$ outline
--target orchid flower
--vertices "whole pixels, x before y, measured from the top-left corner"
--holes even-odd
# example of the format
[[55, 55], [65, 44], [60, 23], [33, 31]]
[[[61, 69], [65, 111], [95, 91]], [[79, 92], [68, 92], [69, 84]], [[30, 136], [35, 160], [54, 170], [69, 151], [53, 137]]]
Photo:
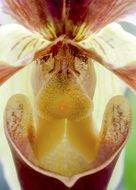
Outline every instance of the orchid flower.
[[[136, 90], [136, 56], [135, 52], [136, 44], [136, 38], [127, 32], [118, 24], [114, 22], [121, 19], [129, 13], [134, 13], [136, 6], [136, 1], [132, 0], [83, 0], [79, 1], [71, 0], [61, 0], [57, 1], [53, 0], [30, 0], [26, 1], [16, 0], [3, 0], [2, 3], [4, 10], [20, 23], [1, 26], [0, 31], [0, 84], [4, 86], [17, 71], [19, 75], [26, 70], [31, 70], [30, 81], [22, 81], [19, 86], [26, 85], [27, 89], [30, 93], [15, 94], [9, 99], [5, 109], [4, 118], [4, 128], [12, 153], [22, 190], [63, 190], [67, 189], [76, 190], [106, 190], [115, 165], [122, 150], [127, 140], [130, 129], [131, 121], [131, 110], [128, 101], [123, 95], [119, 94], [124, 88], [124, 82], [132, 89]], [[103, 103], [106, 104], [104, 114], [100, 107], [102, 97], [105, 101], [107, 95], [108, 99]], [[113, 88], [112, 78], [118, 81]], [[107, 85], [112, 88], [110, 96], [108, 90]], [[105, 75], [106, 79], [102, 81], [101, 75]], [[27, 85], [31, 80], [31, 86]], [[100, 87], [104, 86], [102, 92]]]

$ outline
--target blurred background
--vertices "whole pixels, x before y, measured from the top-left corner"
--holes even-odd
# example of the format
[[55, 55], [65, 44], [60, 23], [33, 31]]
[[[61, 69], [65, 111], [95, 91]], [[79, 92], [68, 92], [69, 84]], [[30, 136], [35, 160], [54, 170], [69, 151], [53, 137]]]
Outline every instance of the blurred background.
[[[136, 95], [135, 95], [130, 91], [127, 88], [126, 90], [126, 94], [129, 98], [130, 102], [132, 106], [133, 118], [131, 136], [130, 134], [129, 140], [126, 147], [125, 156], [124, 173], [121, 185], [119, 188], [119, 190], [136, 190], [136, 177], [135, 173], [136, 169]], [[7, 173], [5, 178], [4, 172], [3, 163], [2, 159], [0, 159], [0, 190], [11, 190], [9, 187], [8, 183], [7, 182], [8, 176]], [[124, 29], [130, 32], [135, 35], [136, 35], [136, 27], [130, 23], [124, 22], [120, 24], [124, 27]], [[13, 22], [13, 20], [8, 16], [7, 16], [0, 11], [0, 24], [4, 24]], [[11, 189], [14, 190], [18, 190], [18, 188], [19, 187], [15, 187], [16, 189]], [[0, 143], [3, 143], [1, 139], [0, 140]], [[8, 151], [10, 150], [5, 149], [4, 151]], [[0, 134], [0, 137], [1, 138], [1, 137], [2, 134]], [[111, 189], [109, 190], [113, 190], [115, 189]], [[1, 145], [0, 148], [2, 148]], [[12, 175], [11, 172], [10, 175]], [[1, 150], [0, 152], [2, 152]], [[1, 154], [0, 157], [1, 158]], [[1, 125], [0, 127], [1, 128]], [[1, 133], [1, 130], [0, 131]]]
[[135, 95], [131, 92], [129, 92], [128, 95], [131, 103], [132, 109], [132, 119], [133, 117], [132, 126], [132, 130], [126, 147], [126, 151], [125, 160], [123, 182], [123, 189], [121, 190], [135, 190], [136, 188], [136, 173], [135, 175], [136, 167], [136, 95]]

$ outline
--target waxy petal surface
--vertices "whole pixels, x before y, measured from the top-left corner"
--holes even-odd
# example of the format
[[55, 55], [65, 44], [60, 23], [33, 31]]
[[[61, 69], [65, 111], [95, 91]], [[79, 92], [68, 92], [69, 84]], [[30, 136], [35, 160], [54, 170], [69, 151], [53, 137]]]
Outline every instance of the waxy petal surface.
[[21, 1], [14, 1], [4, 0], [3, 3], [5, 11], [12, 15], [15, 19], [32, 30], [34, 30], [41, 33], [44, 37], [48, 39], [52, 39], [56, 38], [56, 33], [63, 32], [61, 31], [63, 26], [62, 20], [63, 18], [62, 12], [63, 14], [63, 7], [65, 3], [63, 0], [58, 1], [54, 0], [53, 1], [45, 0], [46, 1], [42, 0], [36, 1], [37, 0]]
[[104, 28], [103, 30], [98, 33], [98, 34], [94, 35], [84, 42], [85, 45], [89, 56], [89, 48], [90, 50], [90, 56], [96, 61], [100, 63], [105, 67], [121, 78], [124, 81], [132, 88], [136, 91], [136, 52], [135, 54], [136, 46], [136, 37], [133, 35], [127, 32], [119, 25], [115, 23], [112, 23]]
[[[104, 190], [107, 186], [115, 164], [117, 160], [119, 154], [126, 142], [129, 133], [130, 127], [131, 116], [130, 109], [128, 101], [124, 97], [120, 96], [115, 97], [111, 99], [106, 108], [103, 121], [103, 127], [102, 127], [98, 144], [100, 143], [99, 150], [93, 165], [88, 171], [72, 176], [68, 177], [62, 176], [47, 170], [38, 167], [34, 156], [31, 148], [29, 134], [33, 133], [26, 133], [30, 128], [30, 109], [28, 109], [28, 102], [26, 101], [20, 102], [21, 99], [14, 96], [14, 102], [11, 98], [8, 102], [5, 114], [5, 131], [12, 151], [16, 166], [21, 185], [23, 190], [31, 189], [38, 190], [39, 187], [42, 190], [46, 187], [50, 188], [51, 190], [64, 189], [68, 188], [72, 190], [79, 189], [83, 190], [86, 188], [100, 189]], [[21, 106], [23, 103], [23, 110], [26, 110], [26, 112], [17, 112], [17, 110], [21, 110]], [[22, 121], [21, 118], [21, 113], [22, 114]], [[26, 180], [29, 178], [30, 180]]]
[[47, 0], [43, 0], [35, 1], [37, 0], [32, 1], [32, 0], [27, 1], [19, 0], [3, 0], [3, 4], [8, 13], [12, 15], [14, 18], [24, 25], [28, 27], [33, 30], [40, 32], [45, 38], [50, 39], [54, 39], [60, 35], [65, 34], [69, 37], [76, 40], [80, 40], [88, 35], [88, 33], [96, 32], [108, 24], [123, 16], [127, 13], [135, 10], [136, 2], [132, 0], [107, 0], [109, 1], [101, 0], [102, 1], [94, 0], [82, 0], [78, 2], [78, 4], [76, 0], [58, 0], [60, 1], [52, 0], [53, 1]]
[[1, 26], [0, 29], [0, 53], [0, 84], [1, 84], [7, 80], [9, 78], [15, 73], [34, 60], [35, 53], [42, 48], [48, 45], [50, 43], [49, 42], [45, 40], [38, 34], [33, 33], [29, 31], [22, 26], [15, 24], [11, 24], [9, 25]]
[[132, 0], [128, 1], [129, 0], [107, 0], [109, 1], [101, 0], [102, 1], [94, 0], [81, 0], [78, 4], [76, 0], [71, 0], [69, 4], [70, 8], [69, 9], [69, 16], [68, 18], [73, 21], [74, 24], [79, 24], [80, 22], [82, 26], [83, 23], [87, 24], [87, 29], [88, 27], [91, 32], [96, 32], [103, 28], [103, 27], [121, 17], [126, 13], [130, 11], [135, 10], [136, 2]]

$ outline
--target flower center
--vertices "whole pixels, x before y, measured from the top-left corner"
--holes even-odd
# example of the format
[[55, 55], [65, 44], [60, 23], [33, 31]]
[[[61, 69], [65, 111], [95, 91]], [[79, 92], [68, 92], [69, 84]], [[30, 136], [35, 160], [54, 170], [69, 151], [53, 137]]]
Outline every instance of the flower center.
[[[85, 170], [90, 167], [90, 163], [94, 160], [96, 153], [97, 141], [97, 135], [93, 125], [92, 117], [93, 105], [92, 99], [94, 93], [96, 80], [95, 78], [95, 74], [92, 62], [77, 47], [65, 42], [59, 42], [50, 48], [47, 55], [43, 55], [41, 59], [38, 59], [34, 66], [32, 78], [35, 97], [35, 108], [34, 108], [36, 124], [35, 125], [36, 130], [35, 133], [36, 138], [32, 146], [39, 163], [38, 164], [44, 168], [65, 175], [72, 175]], [[73, 167], [76, 158], [76, 165], [78, 166]], [[56, 165], [54, 158], [58, 160]]]

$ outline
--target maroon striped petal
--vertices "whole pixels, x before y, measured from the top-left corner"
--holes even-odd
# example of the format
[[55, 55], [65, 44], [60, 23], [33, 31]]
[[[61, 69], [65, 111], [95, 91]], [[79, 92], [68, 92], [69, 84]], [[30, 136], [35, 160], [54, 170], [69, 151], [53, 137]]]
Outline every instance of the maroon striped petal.
[[62, 28], [63, 22], [62, 24], [63, 16], [62, 14], [63, 12], [64, 1], [62, 0], [57, 1], [55, 0], [52, 1], [48, 0], [38, 0], [40, 1], [33, 0], [25, 1], [15, 0], [9, 1], [11, 0], [4, 0], [3, 3], [6, 12], [8, 12], [12, 16], [18, 21], [24, 25], [31, 29], [39, 32], [43, 34], [45, 38], [52, 40], [52, 39], [56, 38], [56, 34], [61, 32], [62, 34]]
[[68, 2], [69, 8], [69, 12], [68, 16], [69, 20], [72, 20], [75, 25], [86, 23], [90, 31], [91, 29], [91, 32], [95, 32], [99, 30], [105, 26], [106, 25], [114, 21], [130, 11], [134, 10], [136, 5], [136, 2], [132, 0], [107, 0], [109, 1], [101, 0], [102, 1], [94, 0], [82, 0], [77, 3], [77, 1], [76, 0], [72, 0]]
[[9, 14], [11, 14], [17, 20], [24, 25], [28, 27], [33, 30], [40, 32], [46, 38], [52, 40], [59, 36], [59, 35], [66, 34], [69, 38], [73, 38], [78, 41], [87, 36], [88, 36], [87, 31], [89, 31], [89, 33], [98, 31], [106, 25], [112, 22], [121, 17], [125, 14], [136, 9], [136, 2], [132, 0], [107, 0], [109, 1], [101, 0], [102, 1], [94, 0], [81, 0], [77, 2], [76, 0], [38, 0], [40, 1], [32, 0], [27, 1], [19, 0], [3, 0], [3, 4]]

